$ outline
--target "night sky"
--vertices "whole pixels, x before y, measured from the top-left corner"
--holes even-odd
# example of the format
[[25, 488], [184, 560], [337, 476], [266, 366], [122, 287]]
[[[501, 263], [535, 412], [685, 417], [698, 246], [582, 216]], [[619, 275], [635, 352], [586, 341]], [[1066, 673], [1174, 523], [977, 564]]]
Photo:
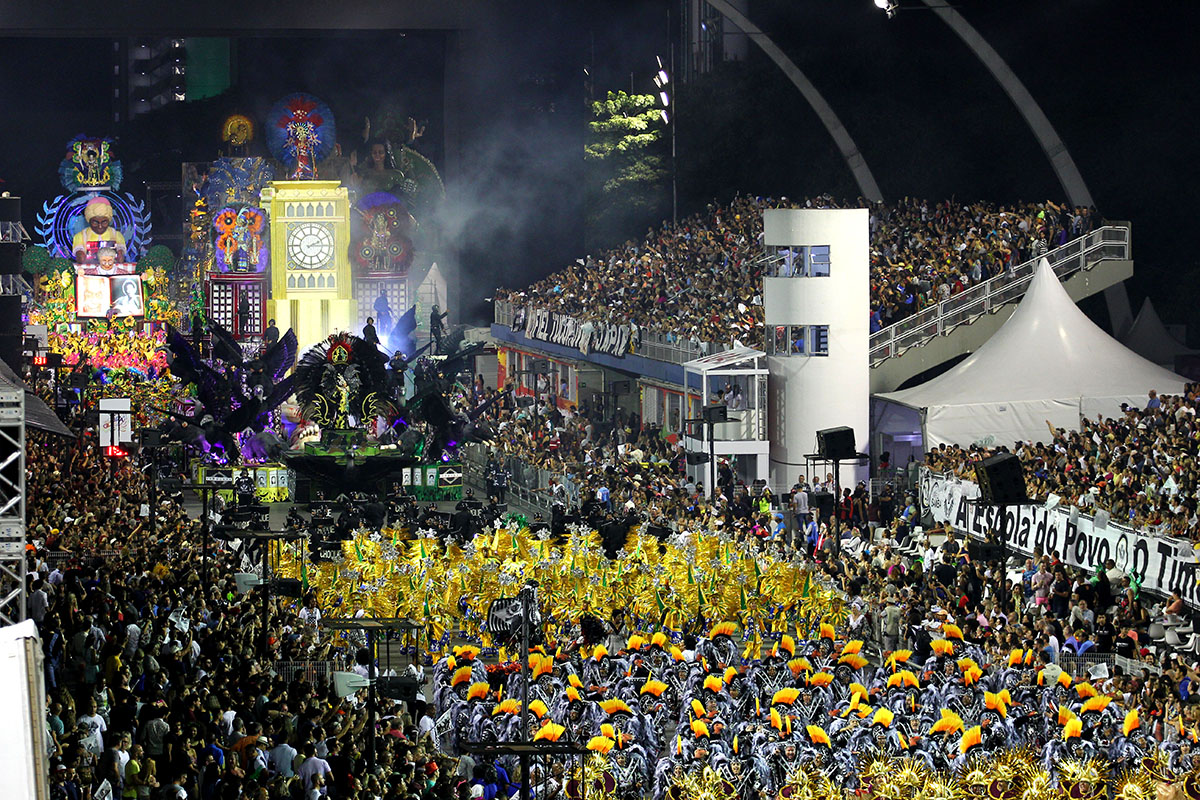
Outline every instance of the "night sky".
[[[1133, 221], [1136, 276], [1128, 284], [1135, 308], [1148, 293], [1169, 322], [1200, 322], [1200, 263], [1193, 243], [1200, 77], [1191, 33], [1200, 28], [1198, 4], [1107, 0], [1006, 0], [1002, 3], [968, 0], [955, 4], [1017, 72], [1057, 128], [1105, 216]], [[748, 14], [784, 48], [830, 101], [859, 146], [887, 198], [911, 195], [997, 200], [1064, 198], [1049, 163], [1018, 113], [985, 69], [931, 11], [905, 11], [889, 22], [868, 0], [751, 0]], [[598, 90], [628, 88], [630, 71], [639, 90], [648, 90], [654, 55], [669, 50], [668, 3], [657, 1], [576, 4], [510, 3], [512, 11], [493, 45], [500, 77], [482, 75], [513, 108], [526, 108], [540, 90], [558, 98], [557, 116], [513, 113], [503, 126], [467, 132], [474, 142], [491, 144], [504, 158], [480, 159], [479, 192], [488, 203], [540, 209], [462, 243], [468, 260], [486, 252], [491, 280], [519, 286], [583, 253], [579, 214], [544, 214], [578, 178], [584, 107], [583, 67], [590, 67]], [[334, 106], [342, 140], [356, 137], [362, 120], [389, 97], [430, 123], [427, 147], [443, 171], [442, 116], [445, 42], [440, 34], [384, 32], [372, 35], [241, 36], [236, 43], [236, 84], [226, 96], [143, 119], [119, 132], [130, 191], [142, 181], [176, 179], [179, 161], [214, 157], [220, 120], [233, 109], [255, 116], [288, 91], [311, 91]], [[747, 60], [684, 89], [679, 106], [680, 202], [684, 212], [733, 193], [854, 196], [856, 188], [827, 134], [790, 84], [751, 45]], [[111, 39], [1, 38], [0, 99], [6, 112], [0, 135], [0, 175], [7, 190], [25, 197], [27, 219], [58, 190], [55, 172], [65, 142], [79, 132], [111, 135]], [[538, 147], [518, 146], [526, 133]]]

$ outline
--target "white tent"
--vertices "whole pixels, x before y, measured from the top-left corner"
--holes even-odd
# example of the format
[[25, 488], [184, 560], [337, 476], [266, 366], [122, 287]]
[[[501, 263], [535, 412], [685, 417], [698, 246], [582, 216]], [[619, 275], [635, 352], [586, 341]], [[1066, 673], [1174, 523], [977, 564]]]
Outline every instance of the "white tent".
[[1155, 363], [1174, 366], [1176, 356], [1195, 354], [1197, 351], [1178, 342], [1168, 331], [1157, 314], [1149, 298], [1146, 298], [1137, 316], [1129, 330], [1122, 339], [1122, 344]]
[[1165, 394], [1181, 394], [1185, 379], [1144, 359], [1106, 334], [1078, 309], [1043, 258], [1023, 300], [1007, 322], [979, 350], [942, 375], [913, 388], [878, 395], [883, 399], [912, 408], [920, 412], [925, 449], [945, 443], [1011, 444], [1019, 440], [1042, 441], [1048, 438], [1047, 420], [1056, 427], [1077, 429], [1081, 418], [1117, 414], [1122, 402], [1143, 406], [1150, 388]]

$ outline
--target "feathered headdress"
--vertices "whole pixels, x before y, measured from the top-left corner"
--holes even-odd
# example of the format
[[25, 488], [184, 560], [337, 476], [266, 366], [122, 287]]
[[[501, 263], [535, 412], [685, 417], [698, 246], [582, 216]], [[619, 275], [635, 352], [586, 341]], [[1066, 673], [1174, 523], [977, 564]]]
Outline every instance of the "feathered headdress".
[[1089, 682], [1080, 682], [1075, 688], [1079, 698], [1082, 700], [1086, 698], [1093, 698], [1098, 696], [1099, 692]]
[[804, 657], [799, 657], [788, 661], [787, 665], [793, 676], [798, 678], [802, 671], [812, 671], [813, 668], [810, 662]]
[[954, 733], [963, 730], [963, 722], [960, 716], [948, 709], [943, 708], [941, 711], [941, 718], [932, 725], [929, 730], [929, 734], [940, 733]]
[[470, 680], [472, 676], [472, 668], [469, 666], [464, 666], [457, 669], [452, 676], [451, 683], [452, 686], [457, 686]]
[[736, 634], [737, 628], [736, 623], [725, 621], [714, 626], [709, 633], [709, 639], [715, 639], [721, 636], [732, 637]]
[[821, 623], [819, 627], [819, 638], [833, 640], [835, 637], [835, 631], [833, 625], [826, 623]]
[[845, 655], [840, 656], [838, 660], [838, 664], [844, 664], [849, 666], [856, 671], [867, 665], [867, 659], [856, 653], [850, 653]]
[[1082, 720], [1075, 718], [1068, 721], [1064, 727], [1062, 737], [1065, 740], [1081, 737], [1082, 731]]
[[789, 658], [795, 655], [795, 643], [792, 637], [788, 635], [783, 635], [778, 646], [779, 650], [787, 653]]
[[614, 698], [600, 702], [600, 707], [607, 715], [611, 716], [622, 713], [632, 716], [632, 711], [628, 705], [622, 700]]
[[886, 684], [888, 688], [905, 687], [911, 686], [920, 689], [919, 681], [914, 673], [909, 670], [901, 670], [889, 676]]
[[963, 635], [961, 629], [957, 625], [946, 623], [942, 627], [942, 634], [944, 638], [963, 640]]
[[668, 687], [666, 683], [653, 679], [649, 679], [641, 688], [639, 694], [649, 694], [660, 698], [662, 694]]
[[985, 692], [984, 696], [985, 708], [998, 712], [1002, 718], [1007, 718], [1007, 705], [1002, 698], [998, 694], [990, 692]]
[[549, 722], [541, 727], [535, 734], [533, 738], [534, 741], [549, 741], [554, 742], [558, 741], [565, 732], [565, 727], [557, 723]]
[[770, 705], [792, 705], [798, 697], [800, 693], [798, 689], [794, 688], [784, 688], [775, 692]]
[[871, 721], [871, 725], [879, 725], [887, 729], [892, 724], [894, 717], [894, 713], [889, 709], [885, 707], [880, 707], [874, 714]]
[[806, 726], [806, 731], [811, 742], [816, 745], [831, 746], [830, 738], [825, 730], [818, 726], [810, 724]]
[[639, 651], [646, 643], [645, 638], [639, 634], [634, 634], [628, 639], [626, 649], [631, 652]]
[[478, 682], [471, 685], [468, 690], [467, 695], [467, 700], [484, 699], [488, 696], [490, 690], [490, 685], [486, 682]]
[[1137, 708], [1132, 708], [1125, 716], [1122, 726], [1122, 732], [1124, 736], [1128, 737], [1132, 732], [1140, 727], [1140, 721]]
[[889, 655], [884, 663], [893, 670], [897, 670], [900, 664], [906, 664], [912, 654], [912, 650], [896, 650]]
[[544, 717], [548, 711], [547, 707], [541, 699], [535, 699], [529, 703], [529, 710], [540, 719]]
[[977, 725], [965, 730], [960, 741], [960, 753], [965, 755], [972, 747], [981, 744], [982, 738], [982, 733], [981, 726]]
[[1023, 655], [1023, 651], [1020, 649], [1015, 649], [1010, 652], [1008, 660], [1008, 666], [1011, 668], [1019, 666], [1021, 663]]
[[854, 654], [859, 654], [863, 645], [863, 640], [851, 640], [844, 645], [841, 651], [841, 655]]
[[666, 634], [660, 631], [655, 633], [651, 638], [650, 643], [652, 647], [656, 647], [662, 649], [666, 649], [668, 642]]
[[511, 698], [503, 701], [494, 708], [492, 714], [495, 716], [502, 713], [513, 715], [519, 713], [521, 707], [520, 702], [516, 699]]
[[615, 744], [613, 740], [603, 736], [594, 736], [589, 741], [586, 748], [591, 751], [606, 755], [612, 750]]
[[1105, 696], [1097, 696], [1090, 698], [1083, 703], [1081, 713], [1096, 712], [1104, 711], [1108, 706], [1112, 698]]
[[719, 693], [723, 690], [725, 685], [723, 679], [715, 675], [709, 675], [704, 679], [703, 688], [714, 693]]
[[833, 680], [833, 675], [824, 671], [814, 673], [807, 678], [810, 685], [818, 687], [824, 687], [829, 685]]
[[930, 642], [930, 646], [933, 653], [938, 656], [946, 656], [953, 655], [954, 651], [954, 644], [945, 639], [938, 639]]
[[710, 734], [707, 724], [701, 720], [693, 720], [690, 727], [693, 734], [696, 738], [708, 738]]

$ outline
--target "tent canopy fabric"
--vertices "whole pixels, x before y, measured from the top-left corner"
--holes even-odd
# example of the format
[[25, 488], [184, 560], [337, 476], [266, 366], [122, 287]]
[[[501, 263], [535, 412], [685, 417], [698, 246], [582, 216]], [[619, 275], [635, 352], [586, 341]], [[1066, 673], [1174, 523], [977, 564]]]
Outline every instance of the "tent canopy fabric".
[[1173, 364], [1176, 356], [1197, 354], [1197, 351], [1178, 342], [1167, 330], [1153, 306], [1150, 299], [1146, 298], [1134, 322], [1121, 341], [1124, 345], [1140, 355], [1158, 364]]
[[1181, 394], [1185, 379], [1137, 355], [1096, 326], [1073, 302], [1044, 258], [1021, 302], [1008, 321], [981, 348], [946, 373], [909, 389], [882, 394], [877, 397], [920, 411], [926, 450], [944, 443], [1012, 445], [1015, 441], [1044, 441], [1049, 438], [1048, 421], [1055, 427], [1077, 430], [1081, 417], [1115, 416], [1123, 403], [1144, 406], [1150, 389], [1166, 394]]
[[0, 359], [0, 387], [25, 390], [25, 427], [32, 428], [74, 438], [75, 434], [71, 432], [55, 413], [43, 400], [30, 390], [12, 368], [4, 361]]

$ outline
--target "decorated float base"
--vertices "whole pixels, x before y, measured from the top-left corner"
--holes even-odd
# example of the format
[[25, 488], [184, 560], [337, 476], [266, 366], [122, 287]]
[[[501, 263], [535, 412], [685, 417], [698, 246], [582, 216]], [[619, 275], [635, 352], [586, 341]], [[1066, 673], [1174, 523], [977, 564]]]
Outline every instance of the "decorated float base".
[[255, 483], [257, 500], [264, 503], [285, 502], [292, 498], [291, 490], [294, 480], [289, 474], [289, 468], [280, 464], [262, 464], [243, 467], [215, 466], [194, 460], [191, 464], [190, 472], [195, 483], [229, 484], [230, 488], [217, 490], [216, 494], [229, 503], [236, 499], [232, 483], [243, 471], [248, 472]]

